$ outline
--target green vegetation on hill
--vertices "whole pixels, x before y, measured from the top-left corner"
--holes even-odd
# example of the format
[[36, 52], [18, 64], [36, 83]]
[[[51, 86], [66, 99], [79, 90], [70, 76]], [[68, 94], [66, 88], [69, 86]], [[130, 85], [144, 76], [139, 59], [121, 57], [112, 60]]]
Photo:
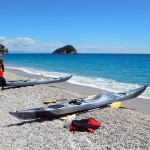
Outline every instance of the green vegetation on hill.
[[8, 50], [9, 49], [5, 48], [6, 47], [1, 44], [0, 45], [0, 53], [3, 53], [8, 54]]
[[71, 45], [67, 45], [65, 46], [57, 49], [51, 54], [77, 54], [77, 50], [72, 46]]

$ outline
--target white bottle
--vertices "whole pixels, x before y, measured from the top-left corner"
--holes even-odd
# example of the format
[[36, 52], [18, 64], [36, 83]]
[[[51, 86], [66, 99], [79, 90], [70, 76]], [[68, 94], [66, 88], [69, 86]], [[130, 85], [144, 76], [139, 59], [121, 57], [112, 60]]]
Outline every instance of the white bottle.
[[72, 115], [68, 115], [65, 121], [65, 125], [64, 126], [65, 128], [69, 128], [70, 124], [71, 126], [72, 121], [76, 119], [76, 115], [74, 114]]

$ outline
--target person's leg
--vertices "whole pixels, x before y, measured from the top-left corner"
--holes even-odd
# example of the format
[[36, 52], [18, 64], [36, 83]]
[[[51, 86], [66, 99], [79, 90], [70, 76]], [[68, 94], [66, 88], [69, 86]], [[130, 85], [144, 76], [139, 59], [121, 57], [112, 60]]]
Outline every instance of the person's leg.
[[5, 85], [6, 87], [6, 82], [5, 78], [3, 78], [1, 86], [2, 86], [1, 90], [4, 90]]

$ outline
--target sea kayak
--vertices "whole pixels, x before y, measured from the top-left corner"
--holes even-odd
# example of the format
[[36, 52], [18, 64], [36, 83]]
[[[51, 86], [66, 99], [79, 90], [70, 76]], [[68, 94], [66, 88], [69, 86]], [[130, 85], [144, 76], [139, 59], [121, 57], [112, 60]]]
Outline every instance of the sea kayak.
[[74, 75], [71, 75], [67, 76], [53, 78], [53, 77], [46, 78], [40, 77], [42, 78], [38, 78], [23, 80], [16, 80], [6, 81], [6, 86], [14, 86], [18, 87], [19, 85], [19, 87], [24, 86], [30, 86], [40, 84], [45, 84], [54, 83], [63, 82], [68, 80]]
[[101, 107], [106, 106], [114, 102], [128, 100], [136, 97], [143, 93], [146, 90], [147, 86], [144, 86], [139, 88], [124, 92], [118, 93], [107, 92], [103, 92], [91, 98], [84, 98], [76, 99], [66, 103], [63, 103], [54, 105], [50, 105], [46, 107], [44, 107], [32, 109], [22, 110], [24, 111], [8, 112], [12, 115], [18, 118], [23, 119], [32, 119], [45, 117], [56, 116], [61, 116], [74, 113], [81, 112], [97, 108]]

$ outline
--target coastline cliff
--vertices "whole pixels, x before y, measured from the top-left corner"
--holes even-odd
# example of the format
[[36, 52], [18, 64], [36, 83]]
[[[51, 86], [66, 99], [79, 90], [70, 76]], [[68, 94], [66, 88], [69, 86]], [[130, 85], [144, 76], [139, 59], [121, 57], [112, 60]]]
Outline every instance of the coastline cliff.
[[0, 44], [0, 53], [8, 54], [8, 50], [7, 47], [6, 49], [4, 45]]

